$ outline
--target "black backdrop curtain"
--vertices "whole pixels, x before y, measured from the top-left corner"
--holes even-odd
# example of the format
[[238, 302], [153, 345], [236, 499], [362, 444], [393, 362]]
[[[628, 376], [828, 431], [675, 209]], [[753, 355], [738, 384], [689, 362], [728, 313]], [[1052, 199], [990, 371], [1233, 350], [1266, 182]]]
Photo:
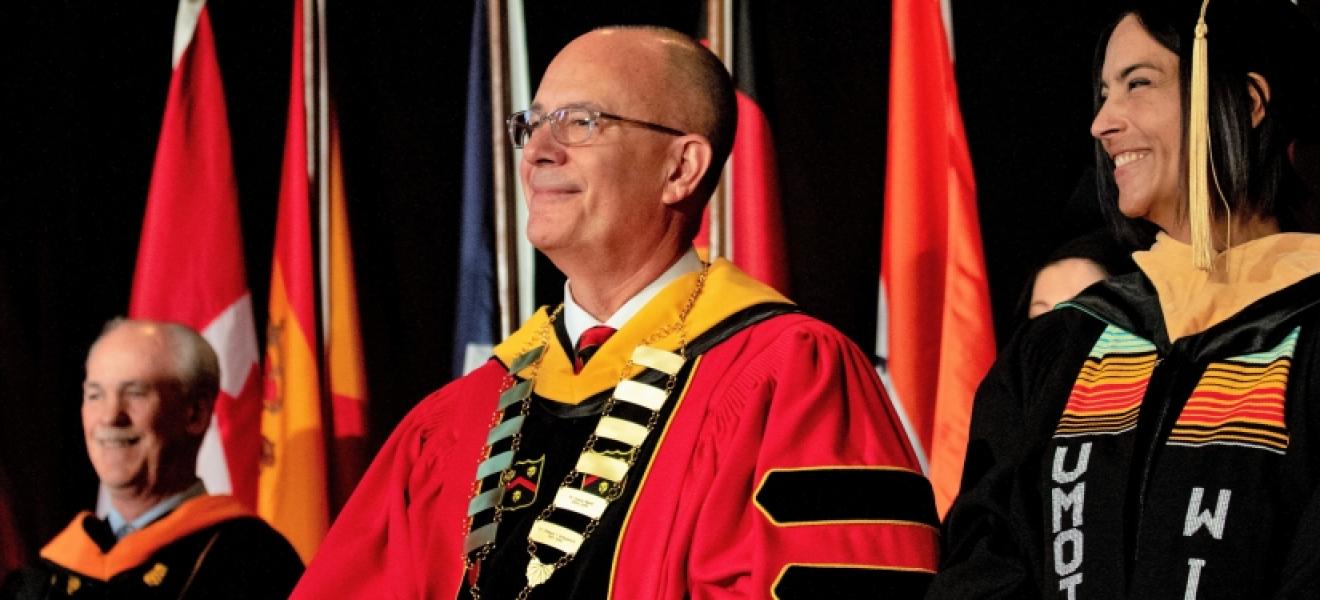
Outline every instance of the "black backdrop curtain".
[[[83, 354], [104, 321], [125, 311], [168, 77], [175, 3], [26, 0], [0, 6], [0, 160], [0, 472], [6, 474], [27, 549], [33, 553], [77, 511], [94, 503], [95, 481], [80, 438], [79, 409]], [[369, 386], [373, 450], [419, 397], [445, 383], [450, 363], [465, 86], [471, 8], [464, 3], [405, 0], [386, 3], [331, 2], [328, 15], [333, 92], [338, 103]], [[751, 6], [762, 103], [776, 137], [794, 297], [808, 310], [840, 328], [865, 349], [873, 348], [885, 155], [889, 4], [869, 1], [810, 2], [758, 1]], [[997, 329], [1002, 342], [1016, 321], [1010, 313], [1029, 266], [1060, 242], [1099, 223], [1082, 185], [1091, 150], [1089, 69], [1097, 31], [1112, 19], [1110, 2], [953, 3], [959, 86], [976, 174]], [[250, 0], [210, 0], [229, 109], [250, 285], [263, 332], [288, 83], [291, 3]], [[610, 23], [658, 23], [693, 32], [704, 3], [697, 0], [629, 2], [527, 0], [530, 64], [535, 81], [557, 48], [583, 31]], [[551, 272], [538, 284], [538, 302], [556, 302], [563, 280]]]

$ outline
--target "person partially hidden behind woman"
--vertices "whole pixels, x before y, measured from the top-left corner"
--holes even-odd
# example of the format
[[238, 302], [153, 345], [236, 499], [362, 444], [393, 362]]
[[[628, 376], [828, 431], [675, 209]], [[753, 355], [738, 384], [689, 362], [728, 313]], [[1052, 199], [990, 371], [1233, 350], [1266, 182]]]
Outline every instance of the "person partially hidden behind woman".
[[1016, 312], [1019, 318], [1036, 318], [1077, 295], [1091, 285], [1107, 278], [1132, 272], [1138, 269], [1130, 257], [1130, 250], [1116, 239], [1110, 230], [1098, 230], [1068, 241], [1052, 252], [1035, 272], [1025, 287]]
[[1282, 0], [1188, 0], [1142, 5], [1125, 13], [1101, 40], [1096, 76], [1098, 110], [1093, 125], [1102, 197], [1128, 228], [1144, 222], [1160, 230], [1152, 247], [1133, 256], [1141, 272], [1109, 280], [1022, 327], [985, 380], [977, 394], [962, 489], [944, 525], [942, 569], [929, 592], [930, 598], [1320, 598], [1320, 305], [1320, 249], [1315, 200], [1304, 191], [1289, 156], [1294, 139], [1314, 134], [1320, 114], [1316, 35], [1292, 4]]

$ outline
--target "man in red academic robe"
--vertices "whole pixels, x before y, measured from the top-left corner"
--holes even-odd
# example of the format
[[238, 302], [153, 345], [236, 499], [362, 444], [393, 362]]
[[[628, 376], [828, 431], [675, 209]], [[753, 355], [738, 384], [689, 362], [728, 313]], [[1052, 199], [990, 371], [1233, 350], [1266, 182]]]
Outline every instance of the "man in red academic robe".
[[569, 44], [549, 65], [531, 108], [509, 118], [511, 142], [524, 150], [519, 170], [529, 203], [528, 237], [569, 277], [562, 306], [542, 309], [500, 346], [486, 365], [424, 399], [396, 429], [329, 533], [294, 597], [487, 598], [733, 598], [851, 596], [920, 597], [936, 563], [937, 543], [932, 495], [867, 357], [835, 329], [799, 313], [790, 302], [725, 261], [703, 264], [691, 242], [731, 147], [736, 107], [729, 75], [713, 55], [684, 35], [660, 28], [609, 28], [588, 33]]

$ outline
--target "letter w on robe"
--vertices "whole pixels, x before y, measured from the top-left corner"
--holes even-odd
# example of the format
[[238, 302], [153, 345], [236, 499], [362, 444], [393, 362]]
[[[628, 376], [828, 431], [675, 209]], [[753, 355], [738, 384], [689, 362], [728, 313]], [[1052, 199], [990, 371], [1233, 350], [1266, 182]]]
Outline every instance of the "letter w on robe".
[[1203, 524], [1215, 540], [1222, 539], [1232, 490], [1222, 489], [1218, 491], [1215, 510], [1213, 512], [1201, 509], [1205, 488], [1195, 487], [1192, 491], [1188, 506], [1183, 533], [1184, 537], [1190, 537], [1195, 534]]

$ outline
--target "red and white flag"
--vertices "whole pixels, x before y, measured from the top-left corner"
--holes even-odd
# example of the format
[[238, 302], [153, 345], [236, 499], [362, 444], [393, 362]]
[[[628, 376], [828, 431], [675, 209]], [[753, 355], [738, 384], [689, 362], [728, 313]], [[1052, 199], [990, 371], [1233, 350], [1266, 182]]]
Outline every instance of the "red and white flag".
[[888, 142], [877, 351], [892, 399], [902, 410], [915, 448], [927, 468], [940, 514], [944, 514], [958, 492], [975, 389], [994, 360], [995, 348], [987, 281], [976, 201], [974, 178], [959, 108], [951, 54], [939, 0], [893, 0]]
[[176, 18], [172, 75], [150, 184], [129, 309], [130, 317], [182, 322], [200, 331], [217, 351], [221, 369], [221, 390], [211, 428], [207, 433], [198, 460], [198, 473], [211, 493], [230, 493], [255, 509], [261, 409], [257, 344], [251, 299], [246, 278], [235, 180], [224, 95], [209, 15], [204, 0], [181, 0]]

